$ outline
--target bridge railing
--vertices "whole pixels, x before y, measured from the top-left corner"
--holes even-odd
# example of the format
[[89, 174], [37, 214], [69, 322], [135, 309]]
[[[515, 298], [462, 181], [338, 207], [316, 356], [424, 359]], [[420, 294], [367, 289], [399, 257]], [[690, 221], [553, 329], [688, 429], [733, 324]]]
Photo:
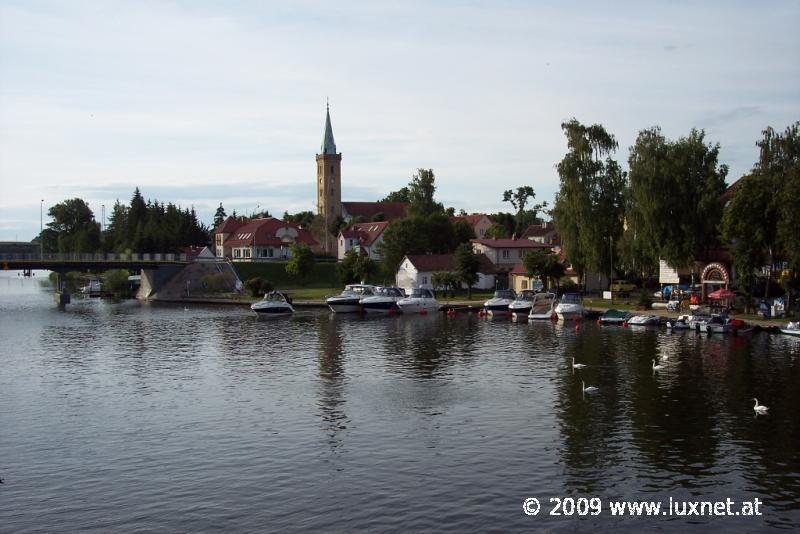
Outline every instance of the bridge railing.
[[102, 262], [106, 263], [111, 262], [127, 263], [134, 262], [187, 262], [187, 254], [165, 253], [42, 253], [0, 253], [0, 261], [31, 261], [54, 262]]

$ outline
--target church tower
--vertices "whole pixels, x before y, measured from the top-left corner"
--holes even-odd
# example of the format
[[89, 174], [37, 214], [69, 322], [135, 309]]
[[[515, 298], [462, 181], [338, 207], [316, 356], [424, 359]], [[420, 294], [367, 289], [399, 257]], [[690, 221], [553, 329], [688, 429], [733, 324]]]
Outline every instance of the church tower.
[[332, 130], [329, 108], [326, 104], [326, 115], [325, 132], [320, 153], [316, 155], [317, 169], [317, 213], [325, 219], [326, 228], [342, 214], [341, 199], [341, 176], [340, 172], [342, 155], [336, 152], [336, 147]]

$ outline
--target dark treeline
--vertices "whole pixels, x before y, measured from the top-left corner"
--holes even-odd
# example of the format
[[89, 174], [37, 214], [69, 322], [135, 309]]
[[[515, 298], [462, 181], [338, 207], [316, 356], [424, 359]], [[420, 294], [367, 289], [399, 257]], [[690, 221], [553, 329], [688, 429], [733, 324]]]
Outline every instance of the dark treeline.
[[205, 245], [210, 242], [209, 229], [198, 220], [194, 209], [182, 209], [174, 204], [145, 200], [137, 187], [128, 205], [116, 202], [111, 211], [107, 228], [103, 231], [86, 202], [79, 198], [65, 200], [48, 209], [48, 214], [52, 219], [37, 240], [41, 238], [45, 252], [72, 252], [76, 253], [109, 252], [122, 253], [126, 252], [161, 253], [178, 252], [181, 247], [193, 245]]

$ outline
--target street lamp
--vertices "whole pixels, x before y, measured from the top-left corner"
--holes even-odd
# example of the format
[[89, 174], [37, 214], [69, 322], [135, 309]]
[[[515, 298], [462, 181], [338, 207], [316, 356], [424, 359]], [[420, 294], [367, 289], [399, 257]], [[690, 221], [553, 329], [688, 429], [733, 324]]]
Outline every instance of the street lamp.
[[104, 204], [101, 204], [102, 219], [101, 226], [101, 231], [105, 232], [105, 208]]
[[40, 259], [43, 259], [43, 205], [44, 199], [40, 199], [40, 233], [39, 237], [40, 245]]

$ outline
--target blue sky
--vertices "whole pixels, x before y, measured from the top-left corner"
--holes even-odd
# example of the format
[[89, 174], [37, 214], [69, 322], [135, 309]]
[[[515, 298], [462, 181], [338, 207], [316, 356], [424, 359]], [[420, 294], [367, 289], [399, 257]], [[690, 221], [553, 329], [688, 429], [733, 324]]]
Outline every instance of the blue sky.
[[639, 130], [658, 124], [670, 139], [686, 135], [694, 127], [705, 129], [709, 140], [721, 144], [721, 161], [731, 167], [729, 182], [748, 171], [758, 156], [755, 142], [768, 124], [781, 130], [800, 116], [800, 2], [439, 2], [157, 2], [0, 0], [0, 240], [29, 240], [38, 233], [40, 198], [46, 207], [75, 195], [87, 200], [98, 216], [118, 198], [126, 202], [137, 184], [146, 197], [195, 206], [206, 223], [220, 201], [229, 212], [249, 213], [259, 205], [275, 214], [314, 209], [315, 155], [323, 139], [325, 98], [329, 96], [337, 147], [342, 153], [344, 200], [375, 200], [407, 183], [417, 167], [434, 168], [441, 202], [469, 211], [511, 210], [501, 201], [503, 189], [532, 184], [539, 200], [551, 202], [559, 184], [555, 167], [567, 148], [559, 125], [570, 118], [603, 124], [621, 142], [616, 157], [626, 166], [628, 150]]

